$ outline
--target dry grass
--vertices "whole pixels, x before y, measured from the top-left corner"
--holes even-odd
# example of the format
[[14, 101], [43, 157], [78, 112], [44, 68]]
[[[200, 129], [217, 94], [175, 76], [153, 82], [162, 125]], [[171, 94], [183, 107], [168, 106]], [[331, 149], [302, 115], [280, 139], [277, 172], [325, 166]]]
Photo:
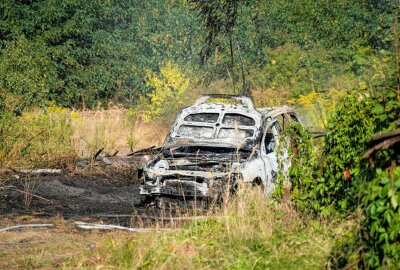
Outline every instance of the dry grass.
[[[46, 229], [37, 229], [5, 232], [0, 234], [0, 269], [51, 269], [62, 268], [66, 261], [74, 260], [79, 261], [82, 255], [89, 254], [111, 238], [122, 239], [126, 239], [131, 234], [124, 232], [110, 232], [106, 233], [99, 231], [76, 231], [73, 227], [63, 224], [59, 224], [56, 228]], [[99, 258], [87, 256], [86, 259], [89, 264], [95, 265]]]
[[125, 109], [116, 108], [107, 110], [77, 111], [73, 121], [74, 133], [73, 137], [75, 149], [79, 156], [92, 156], [99, 148], [104, 147], [106, 151], [111, 153], [118, 150], [121, 153], [128, 153], [134, 150], [154, 146], [161, 146], [168, 131], [168, 127], [165, 127], [153, 122], [144, 122], [131, 115], [131, 112]]
[[116, 232], [100, 233], [96, 231], [88, 232], [80, 232], [64, 222], [59, 220], [56, 229], [27, 231], [21, 233], [9, 232], [0, 235], [0, 242], [4, 243], [0, 252], [3, 258], [0, 267], [9, 269], [30, 268], [53, 269], [51, 268], [77, 269], [222, 269], [322, 269], [336, 240], [355, 225], [351, 220], [341, 221], [317, 220], [300, 216], [290, 205], [278, 204], [264, 198], [261, 191], [254, 189], [244, 189], [234, 198], [214, 214], [210, 213], [207, 219], [186, 222], [183, 226], [176, 225], [176, 230], [164, 232], [134, 233]]
[[101, 148], [105, 148], [104, 152], [125, 154], [135, 150], [152, 146], [161, 146], [170, 127], [153, 121], [144, 122], [132, 111], [120, 108], [115, 108], [107, 110], [96, 110], [74, 111], [57, 107], [50, 107], [46, 110], [36, 110], [26, 113], [21, 117], [10, 120], [8, 124], [1, 123], [7, 127], [1, 136], [0, 140], [0, 167], [28, 168], [33, 167], [62, 167], [67, 165], [77, 157], [92, 157]]
[[89, 256], [102, 258], [96, 265], [90, 265], [84, 255], [77, 265], [73, 260], [68, 265], [80, 268], [153, 269], [319, 269], [323, 268], [331, 249], [335, 242], [335, 237], [339, 237], [343, 232], [343, 227], [348, 228], [349, 224], [324, 220], [316, 220], [308, 218], [301, 218], [295, 210], [289, 205], [277, 204], [270, 200], [265, 199], [262, 192], [258, 190], [245, 188], [240, 191], [238, 195], [225, 205], [215, 214], [204, 220], [193, 221], [186, 224], [179, 231], [141, 235], [134, 235], [127, 239], [111, 239], [104, 245]]

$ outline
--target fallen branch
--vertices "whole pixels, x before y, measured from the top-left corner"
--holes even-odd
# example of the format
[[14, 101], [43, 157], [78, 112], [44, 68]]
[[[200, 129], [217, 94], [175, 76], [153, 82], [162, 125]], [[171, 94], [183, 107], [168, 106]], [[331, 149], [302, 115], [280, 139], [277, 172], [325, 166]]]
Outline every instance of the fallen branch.
[[0, 169], [0, 174], [16, 173], [29, 174], [34, 174], [32, 175], [39, 174], [61, 174], [63, 170], [59, 169], [15, 169], [3, 168], [5, 169]]
[[19, 225], [8, 227], [7, 227], [0, 229], [0, 232], [3, 232], [7, 231], [14, 230], [22, 228], [28, 228], [45, 227], [51, 227], [55, 225], [53, 224], [25, 224], [23, 225]]
[[178, 217], [167, 217], [169, 216], [162, 217], [150, 215], [136, 215], [116, 214], [98, 214], [96, 215], [89, 215], [92, 217], [96, 217], [115, 218], [128, 218], [133, 217], [145, 219], [159, 220], [170, 221], [190, 220], [200, 220], [210, 218], [222, 218], [219, 216], [198, 216]]
[[385, 131], [374, 134], [370, 139], [369, 142], [379, 141], [388, 139], [393, 137], [397, 137], [400, 136], [400, 129], [394, 129], [396, 130]]
[[95, 154], [93, 158], [95, 161], [96, 159], [101, 153], [104, 149], [104, 147], [103, 147], [99, 149]]
[[133, 228], [115, 225], [102, 224], [90, 223], [86, 223], [77, 221], [75, 222], [74, 222], [77, 227], [81, 229], [88, 229], [107, 230], [124, 230], [132, 232], [142, 232], [161, 231], [168, 231], [172, 229], [160, 228]]
[[387, 139], [378, 144], [377, 144], [369, 149], [368, 150], [365, 154], [365, 157], [368, 158], [375, 152], [379, 150], [383, 150], [387, 149], [393, 145], [399, 142], [400, 142], [400, 136], [396, 137], [395, 137], [388, 139]]
[[150, 146], [152, 147], [145, 148], [132, 152], [126, 155], [128, 156], [132, 156], [144, 154], [151, 154], [155, 151], [157, 151], [162, 148], [157, 148], [154, 146]]
[[44, 200], [48, 202], [52, 203], [54, 202], [50, 200], [40, 196], [36, 195], [32, 193], [28, 192], [18, 189], [15, 186], [14, 188], [15, 190], [22, 193], [29, 195], [30, 195], [39, 199]]
[[62, 170], [60, 169], [34, 169], [28, 170], [22, 169], [24, 170], [15, 170], [18, 172], [26, 174], [61, 174], [62, 172]]

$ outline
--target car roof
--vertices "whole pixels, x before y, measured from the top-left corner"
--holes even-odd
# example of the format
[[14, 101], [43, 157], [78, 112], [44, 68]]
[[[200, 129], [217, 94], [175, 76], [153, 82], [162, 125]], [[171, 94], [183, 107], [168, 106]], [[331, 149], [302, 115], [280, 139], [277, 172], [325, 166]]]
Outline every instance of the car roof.
[[[232, 95], [218, 94], [207, 94], [201, 96], [193, 105], [183, 110], [184, 111], [193, 113], [203, 111], [225, 111], [236, 111], [247, 114], [255, 115], [260, 114], [264, 117], [275, 117], [281, 114], [297, 114], [292, 107], [286, 105], [277, 107], [271, 107], [255, 108], [254, 103], [251, 97], [245, 96]], [[231, 100], [233, 103], [206, 102], [213, 99], [222, 99]], [[237, 102], [242, 103], [237, 105]]]
[[274, 117], [281, 114], [295, 114], [297, 115], [294, 109], [293, 108], [286, 105], [278, 107], [273, 107], [257, 108], [258, 111], [264, 115], [268, 117]]

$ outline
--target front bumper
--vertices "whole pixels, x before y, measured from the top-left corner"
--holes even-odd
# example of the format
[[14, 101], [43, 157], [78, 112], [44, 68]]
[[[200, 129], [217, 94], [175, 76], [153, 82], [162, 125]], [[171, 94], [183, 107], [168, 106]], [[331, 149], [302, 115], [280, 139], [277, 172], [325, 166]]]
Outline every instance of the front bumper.
[[162, 195], [164, 196], [187, 197], [193, 198], [198, 197], [209, 197], [209, 190], [207, 182], [199, 183], [194, 181], [180, 180], [176, 179], [174, 180], [165, 180], [164, 182], [157, 185], [150, 182], [146, 182], [140, 186], [140, 194], [150, 196], [158, 196]]

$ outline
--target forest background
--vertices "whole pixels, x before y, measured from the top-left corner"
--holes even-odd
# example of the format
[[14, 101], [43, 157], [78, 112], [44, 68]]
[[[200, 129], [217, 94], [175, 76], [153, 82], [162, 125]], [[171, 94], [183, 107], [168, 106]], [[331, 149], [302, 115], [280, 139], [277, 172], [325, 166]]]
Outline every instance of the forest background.
[[[353, 89], [378, 91], [384, 82], [387, 86], [397, 79], [396, 68], [398, 61], [398, 25], [399, 3], [394, 0], [377, 1], [369, 0], [346, 1], [306, 0], [287, 1], [283, 0], [271, 1], [210, 1], [219, 3], [215, 9], [215, 25], [229, 20], [229, 16], [235, 16], [235, 21], [231, 28], [212, 29], [212, 39], [196, 4], [209, 1], [160, 0], [148, 1], [129, 0], [125, 1], [94, 1], [64, 0], [22, 1], [4, 0], [0, 4], [0, 111], [11, 110], [18, 115], [30, 109], [56, 106], [78, 109], [108, 108], [112, 105], [121, 105], [125, 108], [135, 108], [144, 103], [152, 105], [149, 118], [161, 118], [164, 112], [160, 104], [171, 103], [174, 110], [186, 103], [185, 97], [205, 92], [222, 92], [239, 94], [243, 92], [242, 70], [245, 76], [245, 91], [250, 91], [258, 106], [279, 105], [309, 95], [318, 95], [322, 98], [337, 97], [340, 93]], [[229, 13], [229, 5], [236, 10]], [[229, 56], [232, 48], [233, 59]]]

